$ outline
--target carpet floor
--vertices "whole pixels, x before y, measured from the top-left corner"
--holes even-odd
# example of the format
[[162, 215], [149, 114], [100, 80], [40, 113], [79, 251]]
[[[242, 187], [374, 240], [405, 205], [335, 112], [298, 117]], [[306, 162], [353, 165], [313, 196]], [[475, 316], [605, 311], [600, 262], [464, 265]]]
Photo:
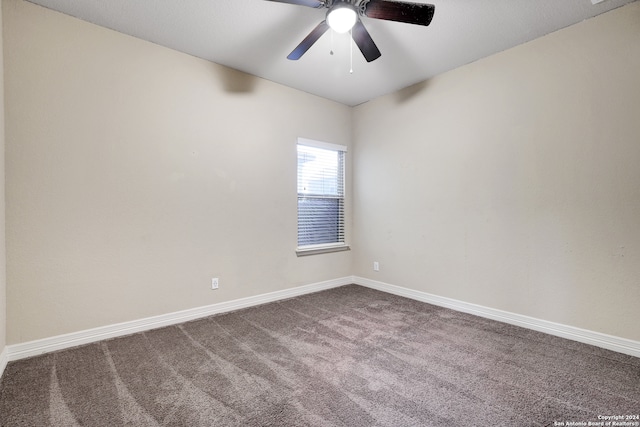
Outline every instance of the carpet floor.
[[273, 303], [9, 363], [0, 383], [0, 426], [110, 426], [348, 426], [534, 426], [585, 425], [613, 416], [629, 415], [631, 423], [640, 411], [640, 359], [358, 286], [352, 285]]

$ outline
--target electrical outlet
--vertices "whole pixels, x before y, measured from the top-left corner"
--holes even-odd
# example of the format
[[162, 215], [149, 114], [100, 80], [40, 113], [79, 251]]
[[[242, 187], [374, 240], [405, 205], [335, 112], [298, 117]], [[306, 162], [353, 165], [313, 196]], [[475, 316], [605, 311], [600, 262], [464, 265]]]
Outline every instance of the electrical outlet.
[[374, 263], [373, 261], [373, 270], [375, 271], [379, 271], [379, 262], [375, 261]]
[[217, 278], [212, 278], [211, 287], [213, 289], [218, 289], [219, 285], [219, 279]]

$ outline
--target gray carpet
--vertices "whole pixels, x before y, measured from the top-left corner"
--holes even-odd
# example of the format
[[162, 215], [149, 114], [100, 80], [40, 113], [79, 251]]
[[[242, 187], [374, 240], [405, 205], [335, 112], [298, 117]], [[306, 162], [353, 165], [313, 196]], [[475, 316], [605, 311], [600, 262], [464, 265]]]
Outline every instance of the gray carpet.
[[599, 417], [640, 413], [640, 359], [353, 285], [97, 343], [10, 363], [0, 383], [0, 426], [349, 426], [549, 426], [566, 421], [595, 422]]

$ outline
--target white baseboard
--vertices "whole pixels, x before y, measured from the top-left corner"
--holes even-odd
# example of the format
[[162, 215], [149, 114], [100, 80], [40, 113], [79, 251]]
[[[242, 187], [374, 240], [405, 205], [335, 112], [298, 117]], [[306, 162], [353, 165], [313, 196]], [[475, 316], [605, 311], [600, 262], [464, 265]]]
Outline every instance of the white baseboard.
[[640, 342], [560, 324], [452, 299], [356, 276], [350, 276], [341, 278], [230, 301], [132, 321], [91, 329], [13, 345], [6, 346], [0, 354], [0, 377], [8, 362], [94, 342], [176, 324], [209, 316], [325, 290], [354, 283], [366, 287], [428, 303], [546, 333], [637, 357], [640, 357]]
[[352, 276], [296, 287], [283, 290], [195, 308], [102, 327], [7, 346], [3, 352], [0, 361], [4, 360], [5, 366], [8, 361], [12, 361], [73, 347], [106, 339], [113, 338], [176, 324], [209, 316], [276, 301], [346, 285], [354, 282]]
[[361, 277], [355, 276], [352, 279], [353, 283], [374, 289], [455, 310], [549, 334], [583, 343], [592, 345], [640, 358], [640, 342], [592, 331], [517, 314], [427, 293]]
[[0, 378], [1, 378], [3, 374], [9, 360], [8, 359], [8, 351], [6, 345], [0, 353]]

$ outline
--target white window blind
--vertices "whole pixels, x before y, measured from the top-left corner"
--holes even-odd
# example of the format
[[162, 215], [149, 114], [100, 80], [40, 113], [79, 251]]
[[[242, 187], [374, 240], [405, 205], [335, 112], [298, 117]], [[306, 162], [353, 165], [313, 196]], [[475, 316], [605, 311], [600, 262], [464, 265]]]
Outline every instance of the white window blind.
[[344, 197], [344, 158], [347, 147], [299, 138], [297, 148], [298, 159], [297, 174], [298, 212], [298, 249], [336, 246], [345, 244]]

